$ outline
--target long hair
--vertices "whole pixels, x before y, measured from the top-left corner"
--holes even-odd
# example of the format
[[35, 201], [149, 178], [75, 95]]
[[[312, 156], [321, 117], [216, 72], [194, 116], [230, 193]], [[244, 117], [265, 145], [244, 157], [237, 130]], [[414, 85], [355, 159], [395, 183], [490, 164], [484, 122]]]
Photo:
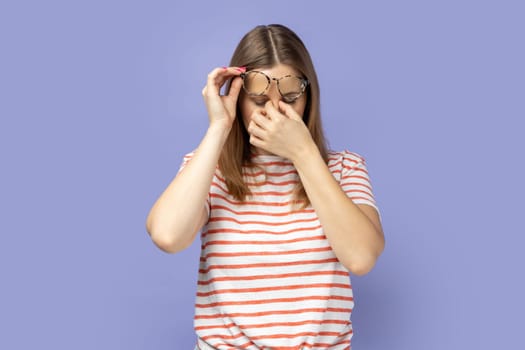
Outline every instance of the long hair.
[[[306, 92], [307, 99], [303, 119], [325, 162], [328, 160], [328, 151], [321, 122], [320, 109], [320, 91], [317, 76], [309, 53], [300, 38], [291, 30], [282, 24], [258, 25], [243, 37], [236, 48], [230, 62], [230, 66], [244, 67], [248, 70], [266, 68], [271, 68], [278, 64], [285, 64], [291, 66], [308, 79], [309, 83]], [[249, 142], [249, 135], [243, 123], [239, 102], [237, 104], [236, 117], [219, 159], [218, 166], [225, 179], [229, 191], [236, 200], [243, 201], [251, 193], [244, 179], [242, 171], [242, 166], [253, 166], [250, 155], [251, 146]], [[310, 202], [301, 182], [295, 187], [295, 202], [303, 203], [302, 208], [306, 207]], [[229, 83], [225, 91], [229, 92]]]

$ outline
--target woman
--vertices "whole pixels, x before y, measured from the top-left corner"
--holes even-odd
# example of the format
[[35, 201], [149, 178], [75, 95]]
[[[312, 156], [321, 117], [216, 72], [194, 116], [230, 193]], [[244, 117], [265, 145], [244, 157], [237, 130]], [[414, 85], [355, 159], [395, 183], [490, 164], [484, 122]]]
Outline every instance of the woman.
[[[194, 324], [198, 339], [196, 349], [350, 349], [352, 334], [351, 314], [354, 304], [349, 274], [363, 275], [370, 271], [383, 250], [385, 242], [378, 209], [375, 203], [363, 156], [348, 151], [336, 152], [327, 150], [321, 125], [318, 81], [309, 53], [298, 36], [283, 25], [256, 26], [244, 36], [235, 50], [229, 67], [216, 68], [210, 74], [202, 92], [209, 116], [209, 127], [197, 150], [186, 155], [180, 171], [154, 204], [147, 219], [147, 229], [154, 243], [162, 250], [173, 253], [188, 248], [200, 230], [202, 245]], [[221, 96], [220, 89], [226, 84], [226, 94]]]

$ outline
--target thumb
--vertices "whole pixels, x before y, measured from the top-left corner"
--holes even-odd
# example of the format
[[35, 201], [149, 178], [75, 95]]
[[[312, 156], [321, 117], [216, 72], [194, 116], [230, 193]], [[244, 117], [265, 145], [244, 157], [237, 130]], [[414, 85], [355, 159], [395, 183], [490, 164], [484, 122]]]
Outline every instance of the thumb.
[[291, 105], [286, 103], [282, 101], [279, 101], [279, 108], [281, 112], [289, 118], [292, 119], [299, 121], [303, 121], [303, 118], [295, 111]]
[[232, 97], [234, 101], [233, 101], [236, 105], [239, 95], [242, 85], [242, 79], [239, 77], [235, 77], [232, 82], [230, 86], [230, 89], [228, 95]]

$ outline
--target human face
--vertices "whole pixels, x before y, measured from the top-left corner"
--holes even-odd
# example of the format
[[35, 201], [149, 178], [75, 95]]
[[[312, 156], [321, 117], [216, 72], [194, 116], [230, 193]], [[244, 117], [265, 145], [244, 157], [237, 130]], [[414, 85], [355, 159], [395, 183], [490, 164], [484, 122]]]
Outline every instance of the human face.
[[[242, 90], [239, 98], [240, 108], [244, 125], [246, 129], [251, 121], [251, 115], [258, 110], [264, 110], [264, 106], [266, 102], [271, 101], [274, 107], [278, 109], [278, 102], [281, 101], [286, 102], [281, 95], [277, 85], [277, 81], [273, 80], [272, 78], [278, 79], [287, 75], [298, 76], [302, 75], [290, 65], [279, 64], [270, 68], [262, 69], [253, 69], [261, 72], [267, 75], [271, 79], [270, 85], [263, 95], [255, 96], [249, 96]], [[303, 117], [307, 99], [306, 93], [304, 93], [294, 101], [289, 103], [293, 108], [297, 114]]]

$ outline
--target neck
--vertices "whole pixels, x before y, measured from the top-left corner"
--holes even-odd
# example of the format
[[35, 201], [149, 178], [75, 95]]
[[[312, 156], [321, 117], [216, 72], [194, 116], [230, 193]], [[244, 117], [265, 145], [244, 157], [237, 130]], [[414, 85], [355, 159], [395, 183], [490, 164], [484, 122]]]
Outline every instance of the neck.
[[264, 150], [260, 148], [254, 147], [252, 147], [251, 152], [252, 150], [252, 154], [257, 155], [274, 155], [274, 154]]

